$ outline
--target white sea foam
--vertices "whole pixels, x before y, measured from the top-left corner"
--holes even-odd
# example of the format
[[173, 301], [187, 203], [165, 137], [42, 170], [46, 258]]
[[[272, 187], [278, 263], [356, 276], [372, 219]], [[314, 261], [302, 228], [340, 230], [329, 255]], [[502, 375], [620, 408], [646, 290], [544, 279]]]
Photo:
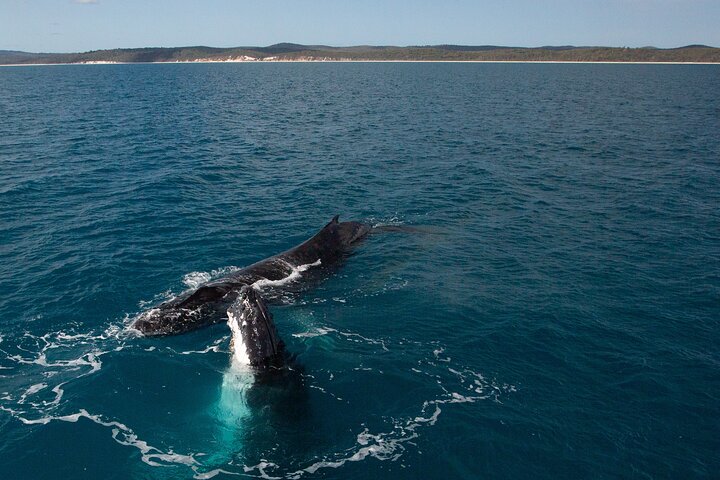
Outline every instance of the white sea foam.
[[173, 351], [182, 355], [200, 354], [204, 354], [212, 352], [217, 353], [221, 352], [221, 348], [223, 343], [228, 339], [228, 336], [224, 336], [215, 340], [210, 344], [201, 350], [192, 350], [177, 352]]
[[63, 391], [62, 387], [67, 382], [64, 382], [59, 384], [52, 388], [52, 392], [56, 394], [55, 398], [51, 401], [46, 403], [49, 406], [57, 406], [60, 402], [64, 394], [64, 389]]
[[252, 284], [252, 287], [258, 290], [261, 290], [266, 287], [273, 287], [282, 286], [299, 279], [302, 273], [312, 267], [319, 266], [321, 265], [321, 259], [315, 260], [315, 262], [298, 266], [293, 266], [292, 264], [282, 261], [292, 270], [287, 276], [277, 280], [260, 279]]
[[439, 404], [452, 403], [475, 402], [478, 398], [463, 396], [459, 394], [454, 394], [449, 398], [430, 401], [423, 404], [422, 410], [424, 414], [430, 405], [434, 406], [432, 413], [428, 416], [421, 415], [405, 421], [395, 421], [394, 430], [389, 432], [373, 434], [366, 428], [356, 436], [356, 447], [350, 450], [350, 453], [335, 459], [327, 459], [317, 461], [308, 466], [287, 475], [287, 478], [298, 479], [305, 474], [314, 474], [319, 470], [329, 468], [337, 469], [349, 462], [356, 462], [371, 458], [381, 461], [394, 461], [399, 460], [406, 449], [405, 444], [419, 437], [418, 428], [425, 426], [431, 426], [435, 425], [442, 411]]
[[209, 272], [205, 272], [195, 271], [188, 273], [183, 276], [183, 282], [189, 289], [195, 289], [207, 282], [213, 279], [228, 275], [240, 269], [234, 266], [221, 267], [223, 268], [214, 269]]
[[406, 436], [393, 438], [387, 434], [372, 434], [366, 429], [357, 435], [356, 442], [357, 447], [351, 454], [336, 460], [324, 460], [318, 461], [302, 469], [287, 475], [287, 478], [297, 479], [307, 473], [314, 474], [319, 470], [329, 468], [339, 468], [343, 466], [348, 462], [356, 462], [364, 460], [369, 457], [382, 461], [389, 460], [394, 461], [399, 459], [405, 449], [403, 443], [407, 442], [418, 437], [417, 433], [411, 432]]
[[375, 228], [383, 226], [397, 226], [402, 225], [406, 222], [397, 214], [391, 216], [382, 218], [370, 217], [367, 221]]
[[193, 289], [197, 288], [204, 283], [208, 282], [211, 278], [211, 274], [207, 272], [190, 272], [183, 277], [183, 283], [188, 287]]
[[[246, 403], [246, 394], [254, 379], [246, 364], [238, 360], [236, 343], [229, 367], [223, 375], [221, 394], [217, 404], [213, 405], [224, 429], [220, 436], [223, 444], [234, 448], [222, 454], [224, 463], [214, 461], [200, 453], [177, 453], [152, 439], [142, 440], [125, 424], [102, 415], [91, 414], [85, 409], [69, 408], [68, 400], [63, 401], [63, 387], [75, 378], [93, 374], [102, 368], [102, 356], [124, 348], [136, 348], [152, 351], [146, 344], [126, 343], [129, 337], [119, 325], [112, 325], [101, 333], [58, 332], [38, 337], [27, 334], [17, 345], [4, 339], [3, 349], [18, 348], [7, 358], [20, 368], [34, 373], [18, 393], [4, 392], [0, 409], [9, 413], [26, 425], [43, 425], [53, 422], [77, 422], [84, 418], [108, 429], [113, 440], [119, 444], [138, 449], [142, 462], [153, 467], [177, 465], [188, 469], [186, 477], [209, 479], [220, 476], [234, 475], [276, 479], [314, 476], [320, 470], [341, 468], [348, 462], [357, 462], [373, 459], [380, 461], [397, 461], [422, 433], [438, 423], [448, 405], [488, 400], [500, 402], [502, 395], [516, 390], [512, 385], [487, 379], [481, 374], [457, 365], [438, 343], [425, 344], [423, 358], [414, 366], [414, 361], [402, 371], [429, 378], [422, 385], [437, 385], [437, 391], [416, 400], [415, 410], [400, 418], [385, 417], [386, 426], [371, 429], [362, 424], [354, 426], [355, 433], [339, 451], [329, 452], [305, 463], [284, 465], [269, 452], [267, 459], [238, 471], [235, 432], [251, 413]], [[402, 350], [417, 342], [369, 338], [357, 333], [321, 326], [293, 335], [298, 338], [310, 338], [325, 335], [366, 346], [375, 344], [374, 353]], [[347, 386], [347, 379], [342, 375], [352, 375], [355, 369], [380, 373], [379, 364], [370, 362], [373, 368], [360, 366], [353, 370], [329, 372], [329, 379], [324, 384], [308, 374], [310, 388], [343, 401], [333, 390], [336, 381]], [[182, 355], [221, 352], [228, 335], [196, 350], [175, 352]], [[281, 285], [295, 279], [308, 268], [319, 265], [320, 261], [294, 268], [288, 276], [277, 283], [266, 282], [255, 287]], [[241, 338], [238, 332], [233, 330], [232, 319], [229, 314], [230, 331], [233, 337]], [[328, 378], [320, 374], [317, 379]]]
[[198, 465], [195, 454], [188, 455], [178, 454], [172, 451], [164, 452], [150, 445], [145, 441], [139, 439], [132, 429], [117, 421], [105, 420], [99, 415], [92, 414], [82, 408], [76, 413], [57, 416], [48, 416], [32, 419], [26, 418], [19, 413], [6, 407], [0, 406], [0, 410], [8, 412], [24, 424], [29, 425], [45, 425], [54, 421], [77, 423], [81, 418], [85, 418], [97, 424], [111, 429], [111, 436], [119, 444], [137, 448], [141, 453], [141, 460], [151, 466], [164, 466], [168, 464], [179, 464], [189, 466], [194, 466]]
[[103, 368], [102, 356], [127, 348], [141, 348], [136, 344], [126, 344], [129, 337], [120, 324], [113, 324], [99, 332], [53, 332], [38, 336], [26, 332], [10, 346], [0, 351], [6, 360], [14, 363], [17, 370], [16, 379], [28, 379], [25, 387], [17, 392], [7, 391], [0, 398], [0, 410], [8, 413], [25, 425], [46, 425], [52, 422], [66, 422], [75, 423], [84, 418], [109, 429], [111, 438], [117, 443], [139, 449], [143, 462], [151, 466], [183, 465], [195, 469], [200, 465], [193, 454], [187, 455], [157, 448], [142, 440], [126, 425], [116, 420], [109, 420], [101, 415], [89, 413], [86, 409], [80, 408], [73, 413], [58, 413], [69, 407], [64, 400], [64, 388], [74, 380], [94, 374]]
[[45, 423], [54, 416], [47, 414], [56, 412], [62, 405], [65, 392], [64, 388], [68, 383], [93, 374], [101, 370], [103, 363], [100, 356], [123, 349], [125, 344], [120, 325], [112, 325], [101, 332], [85, 332], [79, 333], [62, 331], [52, 332], [39, 336], [26, 332], [13, 343], [12, 348], [16, 350], [11, 353], [5, 350], [0, 350], [5, 356], [4, 360], [15, 363], [13, 375], [18, 383], [27, 382], [25, 388], [14, 393], [9, 392], [2, 397], [2, 407], [7, 411], [13, 412], [25, 423]]
[[343, 398], [338, 396], [331, 392], [329, 392], [324, 388], [318, 385], [309, 385], [309, 387], [320, 391], [325, 394], [326, 394], [339, 401], [344, 401]]
[[389, 351], [384, 340], [378, 339], [372, 339], [356, 333], [338, 330], [330, 327], [317, 327], [310, 331], [298, 333], [294, 333], [293, 336], [297, 338], [311, 338], [330, 334], [331, 333], [335, 333], [349, 341], [357, 343], [364, 343], [378, 345], [385, 351]]
[[138, 305], [143, 312], [131, 318], [129, 323], [132, 323], [135, 319], [144, 315], [148, 315], [152, 311], [158, 311], [152, 308], [150, 311], [144, 311], [149, 307], [175, 298], [183, 293], [194, 290], [206, 283], [212, 280], [229, 275], [241, 268], [234, 266], [221, 267], [223, 268], [214, 269], [208, 272], [198, 271], [189, 272], [183, 276], [182, 281], [187, 288], [180, 293], [176, 293], [171, 290], [167, 290], [156, 295], [152, 299], [140, 301]]
[[160, 293], [156, 295], [151, 299], [147, 300], [141, 300], [138, 304], [139, 308], [144, 309], [151, 305], [157, 304], [170, 299], [174, 297], [174, 293], [170, 290], [165, 291]]
[[233, 472], [218, 468], [205, 472], [201, 473], [197, 472], [197, 467], [193, 468], [196, 472], [193, 478], [197, 480], [207, 480], [213, 478], [218, 475], [222, 474], [225, 475], [229, 475], [240, 476], [243, 475], [237, 472]]
[[[499, 395], [515, 391], [513, 386], [486, 380], [482, 374], [466, 368], [458, 367], [442, 367], [435, 361], [446, 358], [450, 362], [450, 357], [440, 356], [445, 352], [445, 347], [437, 346], [430, 357], [418, 362], [420, 368], [410, 367], [407, 371], [433, 379], [442, 392], [436, 398], [423, 401], [418, 415], [404, 418], [391, 418], [391, 428], [387, 431], [376, 433], [365, 427], [356, 436], [355, 445], [343, 451], [319, 459], [306, 466], [284, 474], [285, 478], [298, 479], [307, 475], [315, 475], [319, 471], [325, 469], [339, 469], [349, 462], [358, 462], [368, 459], [374, 459], [380, 461], [396, 461], [400, 459], [407, 448], [415, 444], [414, 440], [420, 436], [422, 431], [435, 425], [439, 421], [445, 405], [465, 403], [473, 403], [485, 400], [499, 401]], [[352, 370], [363, 370], [373, 371], [377, 369], [356, 367]], [[320, 387], [323, 392], [332, 395], [329, 389]]]
[[23, 393], [18, 401], [18, 403], [25, 403], [25, 401], [27, 397], [36, 393], [44, 389], [48, 386], [46, 383], [40, 383], [31, 386]]
[[244, 473], [248, 474], [257, 470], [258, 474], [258, 478], [261, 478], [267, 480], [278, 480], [283, 477], [272, 476], [268, 474], [265, 470], [269, 468], [273, 469], [277, 469], [279, 467], [276, 463], [269, 462], [266, 460], [261, 460], [257, 465], [244, 467]]
[[53, 342], [48, 342], [45, 337], [39, 337], [46, 341], [46, 345], [40, 351], [35, 358], [26, 358], [20, 355], [9, 355], [7, 358], [19, 364], [34, 364], [48, 368], [60, 368], [68, 370], [76, 370], [84, 366], [90, 367], [90, 370], [79, 376], [86, 376], [96, 372], [101, 369], [102, 363], [99, 356], [108, 352], [97, 350], [93, 350], [84, 354], [77, 358], [66, 360], [58, 360], [50, 361], [47, 357], [47, 351], [61, 347]]
[[311, 338], [326, 335], [333, 332], [338, 331], [332, 328], [322, 327], [318, 327], [311, 331], [292, 334], [292, 336], [299, 338]]
[[446, 362], [450, 362], [451, 358], [447, 356], [443, 357], [439, 356], [443, 353], [444, 353], [445, 349], [441, 347], [442, 348], [434, 349], [433, 353], [435, 357], [438, 361]]

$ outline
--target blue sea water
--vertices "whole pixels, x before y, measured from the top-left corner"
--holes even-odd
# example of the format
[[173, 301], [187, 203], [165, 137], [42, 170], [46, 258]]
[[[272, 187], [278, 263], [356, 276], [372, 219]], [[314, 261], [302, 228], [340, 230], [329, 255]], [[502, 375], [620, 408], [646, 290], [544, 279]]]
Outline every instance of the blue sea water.
[[[251, 64], [61, 66], [0, 68], [0, 479], [351, 478], [401, 479], [434, 478], [717, 478], [720, 465], [720, 75], [718, 66], [450, 64]], [[137, 314], [186, 289], [301, 243], [335, 215], [376, 224], [419, 226], [419, 231], [376, 234], [361, 245], [336, 275], [290, 304], [272, 308], [279, 332], [302, 367], [302, 383], [258, 385], [231, 369], [228, 325], [222, 323], [183, 336], [144, 339], [126, 328]]]

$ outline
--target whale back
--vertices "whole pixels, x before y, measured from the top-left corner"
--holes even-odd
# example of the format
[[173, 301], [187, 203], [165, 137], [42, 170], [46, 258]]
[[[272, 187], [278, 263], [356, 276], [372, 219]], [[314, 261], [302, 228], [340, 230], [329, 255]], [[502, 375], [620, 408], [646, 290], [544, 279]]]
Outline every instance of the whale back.
[[279, 255], [279, 256], [296, 265], [310, 264], [319, 260], [325, 265], [333, 263], [347, 254], [353, 246], [364, 238], [370, 232], [371, 227], [364, 223], [351, 221], [347, 222], [339, 222], [339, 215], [337, 215], [315, 235], [301, 244]]
[[[131, 326], [147, 336], [179, 334], [221, 321], [223, 312], [234, 302], [243, 286], [263, 284], [279, 285], [280, 289], [289, 291], [298, 288], [297, 282], [285, 282], [284, 279], [290, 278], [299, 271], [314, 270], [320, 274], [303, 274], [304, 283], [312, 284], [316, 279], [327, 275], [327, 269], [339, 264], [342, 259], [349, 254], [352, 247], [363, 239], [372, 230], [369, 225], [359, 222], [340, 222], [338, 214], [312, 237], [296, 247], [269, 258], [262, 260], [220, 279], [209, 282], [192, 291], [185, 292], [138, 316]], [[271, 299], [273, 292], [267, 291], [266, 296]]]

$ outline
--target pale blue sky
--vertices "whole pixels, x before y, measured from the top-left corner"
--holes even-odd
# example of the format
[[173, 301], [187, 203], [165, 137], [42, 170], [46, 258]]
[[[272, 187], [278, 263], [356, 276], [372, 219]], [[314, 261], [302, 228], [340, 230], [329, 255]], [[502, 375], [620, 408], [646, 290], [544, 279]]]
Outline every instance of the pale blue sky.
[[205, 45], [212, 46], [268, 45], [281, 42], [339, 45], [411, 45], [442, 44], [533, 46], [552, 45], [656, 46], [672, 47], [698, 43], [720, 46], [720, 0], [509, 0], [505, 1], [461, 0], [428, 1], [424, 0], [235, 0], [0, 0], [0, 49], [32, 51], [62, 52], [124, 47]]

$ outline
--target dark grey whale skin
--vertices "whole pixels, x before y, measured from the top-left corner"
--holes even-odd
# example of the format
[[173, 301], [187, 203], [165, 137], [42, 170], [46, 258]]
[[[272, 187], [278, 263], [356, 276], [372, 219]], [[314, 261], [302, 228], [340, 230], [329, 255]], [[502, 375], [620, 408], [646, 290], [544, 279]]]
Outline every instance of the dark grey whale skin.
[[228, 309], [229, 322], [235, 322], [235, 327], [241, 334], [247, 355], [251, 366], [261, 368], [275, 367], [280, 368], [286, 363], [286, 355], [284, 342], [280, 339], [271, 313], [268, 309], [265, 301], [255, 288], [249, 285], [242, 287], [237, 298]]
[[146, 336], [176, 335], [226, 320], [225, 314], [229, 306], [234, 302], [243, 286], [252, 285], [261, 280], [275, 281], [285, 278], [292, 273], [294, 268], [303, 265], [311, 265], [303, 276], [312, 277], [311, 270], [324, 270], [340, 263], [350, 252], [353, 246], [363, 239], [371, 230], [371, 226], [361, 222], [340, 222], [337, 215], [315, 235], [301, 244], [289, 250], [246, 267], [226, 277], [203, 284], [193, 291], [182, 294], [138, 316], [131, 326]]

